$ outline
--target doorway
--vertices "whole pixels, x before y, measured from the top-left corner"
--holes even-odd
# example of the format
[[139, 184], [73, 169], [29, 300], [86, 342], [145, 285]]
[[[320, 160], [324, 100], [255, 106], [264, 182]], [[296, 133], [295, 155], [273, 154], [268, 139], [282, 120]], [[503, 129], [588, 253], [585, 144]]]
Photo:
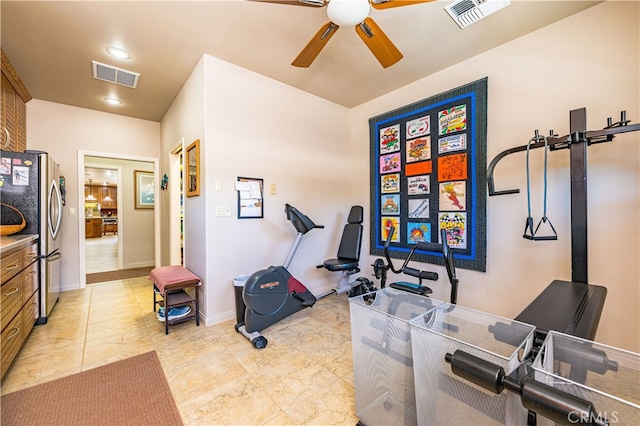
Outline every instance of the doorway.
[[[85, 219], [85, 249], [86, 275], [115, 271], [123, 269], [122, 250], [118, 249], [120, 239], [118, 233], [118, 199], [119, 187], [118, 183], [122, 181], [122, 166], [102, 164], [100, 160], [92, 157], [85, 157], [84, 181], [85, 189], [84, 195], [85, 201], [84, 215]], [[99, 277], [87, 277], [87, 282], [98, 282]]]
[[[154, 204], [141, 210], [136, 204], [135, 195], [136, 191], [135, 176], [141, 171], [153, 176], [153, 194], [158, 194], [158, 158], [153, 158], [121, 155], [96, 152], [78, 151], [78, 196], [78, 211], [82, 216], [85, 212], [85, 199], [82, 195], [85, 190], [85, 168], [117, 170], [117, 191], [115, 204], [109, 205], [117, 207], [105, 210], [117, 217], [117, 227], [104, 228], [102, 214], [96, 218], [100, 223], [99, 228], [102, 235], [87, 239], [87, 220], [79, 220], [79, 259], [80, 285], [83, 289], [88, 282], [98, 282], [94, 279], [88, 280], [86, 275], [92, 273], [105, 274], [107, 280], [121, 278], [109, 278], [108, 272], [113, 275], [115, 265], [115, 273], [121, 275], [155, 267], [160, 264], [160, 252], [159, 247], [160, 231], [159, 208]], [[96, 252], [109, 256], [111, 260], [103, 259], [102, 265], [97, 265], [90, 259]], [[100, 269], [107, 271], [101, 273]], [[113, 261], [116, 256], [117, 262]]]

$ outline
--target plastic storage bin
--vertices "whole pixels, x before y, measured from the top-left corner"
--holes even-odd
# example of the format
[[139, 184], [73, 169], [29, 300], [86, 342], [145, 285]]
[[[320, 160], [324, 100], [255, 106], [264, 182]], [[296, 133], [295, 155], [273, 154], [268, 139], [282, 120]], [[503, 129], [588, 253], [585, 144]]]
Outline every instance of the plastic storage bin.
[[241, 275], [233, 278], [234, 292], [235, 305], [236, 313], [236, 323], [244, 323], [244, 316], [246, 307], [244, 302], [242, 293], [246, 282], [250, 275]]
[[[591, 402], [595, 408], [594, 419], [583, 420], [600, 420], [603, 424], [640, 425], [640, 354], [630, 352], [550, 330], [533, 364], [535, 380]], [[550, 420], [537, 415], [537, 425], [555, 424]], [[580, 423], [575, 419], [571, 419], [571, 423]]]
[[356, 405], [356, 413], [361, 422], [369, 426], [378, 425], [416, 425], [416, 414], [413, 367], [409, 321], [423, 314], [443, 302], [441, 301], [389, 288], [385, 288], [375, 292], [351, 298], [350, 307]]
[[533, 343], [534, 326], [452, 304], [445, 303], [410, 322], [414, 365], [417, 417], [418, 425], [469, 425], [526, 424], [527, 410], [522, 406], [518, 395], [506, 391], [498, 395], [451, 373], [451, 364], [445, 362], [445, 355], [460, 350], [500, 366], [509, 374], [518, 368]]

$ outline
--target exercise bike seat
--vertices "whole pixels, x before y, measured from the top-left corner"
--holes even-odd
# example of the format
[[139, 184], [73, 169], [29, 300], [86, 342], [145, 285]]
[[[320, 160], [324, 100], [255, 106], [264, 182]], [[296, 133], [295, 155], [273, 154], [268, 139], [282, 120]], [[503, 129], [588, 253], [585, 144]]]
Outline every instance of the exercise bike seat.
[[360, 254], [363, 228], [363, 206], [352, 206], [347, 219], [347, 223], [344, 227], [337, 254], [337, 258], [327, 259], [322, 265], [318, 265], [318, 268], [325, 268], [330, 271], [359, 271], [358, 267]]

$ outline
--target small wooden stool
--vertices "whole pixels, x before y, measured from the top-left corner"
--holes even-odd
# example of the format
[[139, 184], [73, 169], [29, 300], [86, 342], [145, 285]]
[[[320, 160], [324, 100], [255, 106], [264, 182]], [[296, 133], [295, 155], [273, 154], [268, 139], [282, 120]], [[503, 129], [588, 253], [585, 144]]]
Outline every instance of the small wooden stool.
[[[154, 313], [156, 310], [156, 305], [163, 304], [165, 315], [165, 334], [168, 334], [168, 326], [189, 320], [195, 318], [196, 326], [199, 326], [199, 291], [198, 287], [202, 285], [199, 277], [183, 267], [174, 265], [155, 268], [150, 273], [149, 278], [154, 284], [154, 299], [153, 303]], [[181, 307], [184, 306], [192, 306], [192, 313], [183, 317], [171, 320], [168, 319], [169, 310], [174, 307]], [[191, 296], [184, 290], [193, 287], [196, 296]], [[156, 300], [156, 295], [161, 295], [163, 300]]]

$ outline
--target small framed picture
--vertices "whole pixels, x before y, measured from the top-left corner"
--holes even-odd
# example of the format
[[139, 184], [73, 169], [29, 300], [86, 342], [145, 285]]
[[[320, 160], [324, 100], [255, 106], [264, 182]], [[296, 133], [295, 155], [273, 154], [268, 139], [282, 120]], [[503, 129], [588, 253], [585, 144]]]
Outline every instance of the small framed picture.
[[135, 205], [135, 209], [153, 209], [155, 202], [155, 191], [154, 172], [135, 170], [134, 173]]
[[187, 197], [198, 196], [200, 193], [200, 178], [199, 165], [200, 161], [199, 138], [186, 148], [185, 170], [187, 171], [186, 176], [186, 193]]

